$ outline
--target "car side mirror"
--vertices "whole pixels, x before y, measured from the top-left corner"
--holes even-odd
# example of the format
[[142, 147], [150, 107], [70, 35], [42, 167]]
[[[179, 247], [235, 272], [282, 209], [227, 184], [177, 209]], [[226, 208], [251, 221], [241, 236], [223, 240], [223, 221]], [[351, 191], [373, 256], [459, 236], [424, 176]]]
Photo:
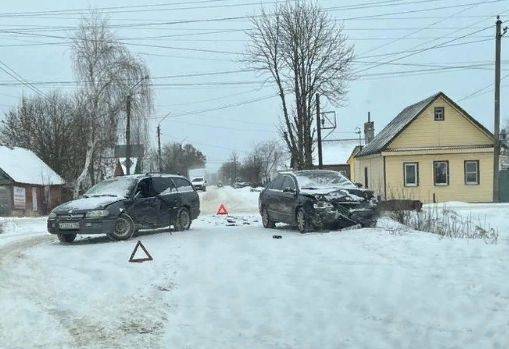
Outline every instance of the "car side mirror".
[[283, 190], [283, 192], [288, 193], [295, 193], [295, 190], [293, 188], [289, 187], [285, 187]]

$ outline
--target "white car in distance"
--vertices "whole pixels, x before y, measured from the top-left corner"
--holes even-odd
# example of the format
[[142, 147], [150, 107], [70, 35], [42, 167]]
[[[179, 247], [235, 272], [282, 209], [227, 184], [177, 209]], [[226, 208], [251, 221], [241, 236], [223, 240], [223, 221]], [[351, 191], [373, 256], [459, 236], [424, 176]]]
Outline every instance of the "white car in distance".
[[200, 190], [202, 191], [206, 191], [206, 188], [207, 182], [204, 177], [195, 177], [193, 178], [192, 178], [191, 182], [193, 186], [196, 191]]

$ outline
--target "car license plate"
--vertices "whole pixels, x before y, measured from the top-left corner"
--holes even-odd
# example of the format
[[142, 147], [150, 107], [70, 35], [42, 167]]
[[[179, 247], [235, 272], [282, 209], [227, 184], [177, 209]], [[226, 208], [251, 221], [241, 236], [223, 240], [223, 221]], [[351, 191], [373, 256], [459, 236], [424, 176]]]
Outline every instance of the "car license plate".
[[78, 230], [79, 228], [79, 222], [65, 222], [63, 223], [59, 223], [59, 229], [64, 230]]

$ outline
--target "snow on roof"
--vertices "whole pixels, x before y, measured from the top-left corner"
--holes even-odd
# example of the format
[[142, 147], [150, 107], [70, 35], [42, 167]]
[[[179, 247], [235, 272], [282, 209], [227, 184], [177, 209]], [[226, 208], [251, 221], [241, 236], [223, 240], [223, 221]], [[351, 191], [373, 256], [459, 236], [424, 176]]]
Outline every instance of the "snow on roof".
[[18, 147], [12, 147], [0, 146], [0, 169], [4, 172], [14, 181], [18, 183], [38, 185], [61, 185], [66, 182], [36, 155], [30, 150]]
[[[324, 165], [341, 165], [346, 164], [355, 147], [359, 145], [359, 140], [345, 140], [343, 141], [322, 141], [322, 159]], [[318, 166], [318, 154], [317, 147], [315, 147], [314, 158], [314, 164]]]

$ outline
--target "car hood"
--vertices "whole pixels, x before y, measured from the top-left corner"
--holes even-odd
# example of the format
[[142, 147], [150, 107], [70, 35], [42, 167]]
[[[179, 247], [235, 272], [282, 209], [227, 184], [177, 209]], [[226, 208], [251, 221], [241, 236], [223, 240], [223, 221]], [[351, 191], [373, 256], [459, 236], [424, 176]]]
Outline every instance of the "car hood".
[[347, 187], [343, 188], [339, 187], [334, 187], [332, 188], [303, 189], [299, 190], [302, 195], [310, 196], [314, 197], [319, 200], [334, 201], [338, 200], [343, 201], [355, 201], [359, 202], [371, 199], [373, 196], [373, 192], [369, 190], [358, 188], [353, 188]]
[[56, 213], [66, 213], [69, 211], [83, 211], [97, 209], [103, 209], [107, 206], [111, 204], [126, 199], [119, 196], [97, 196], [95, 197], [85, 197], [67, 202], [55, 208], [54, 211]]

